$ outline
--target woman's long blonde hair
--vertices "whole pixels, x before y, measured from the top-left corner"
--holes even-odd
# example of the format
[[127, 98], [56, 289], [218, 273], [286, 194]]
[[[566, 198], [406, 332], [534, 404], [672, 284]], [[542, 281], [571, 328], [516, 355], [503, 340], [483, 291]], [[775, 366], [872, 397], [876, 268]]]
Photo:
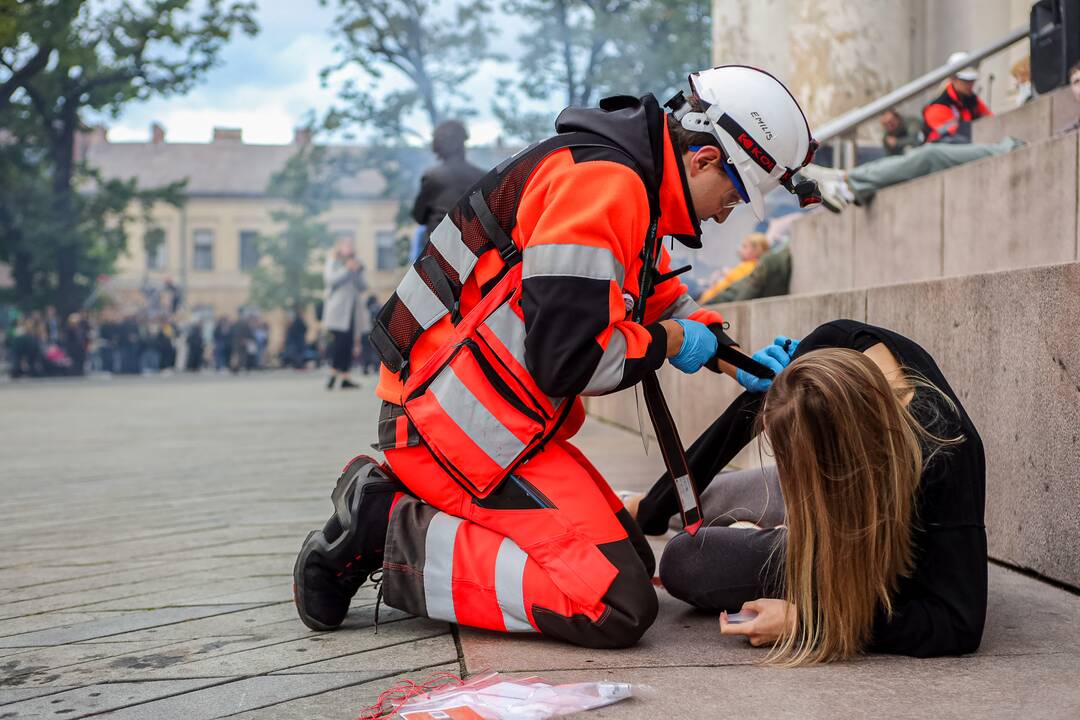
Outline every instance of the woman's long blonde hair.
[[956, 440], [939, 438], [921, 426], [901, 399], [915, 387], [937, 388], [914, 377], [903, 389], [893, 388], [875, 363], [859, 351], [833, 347], [806, 353], [777, 377], [766, 397], [761, 422], [774, 452], [786, 506], [787, 538], [784, 560], [785, 597], [795, 608], [794, 622], [774, 646], [766, 662], [790, 666], [840, 660], [860, 653], [869, 641], [878, 606], [890, 613], [900, 578], [911, 573], [913, 566], [912, 526], [915, 519], [916, 496], [924, 464], [923, 441], [933, 441], [939, 446]]

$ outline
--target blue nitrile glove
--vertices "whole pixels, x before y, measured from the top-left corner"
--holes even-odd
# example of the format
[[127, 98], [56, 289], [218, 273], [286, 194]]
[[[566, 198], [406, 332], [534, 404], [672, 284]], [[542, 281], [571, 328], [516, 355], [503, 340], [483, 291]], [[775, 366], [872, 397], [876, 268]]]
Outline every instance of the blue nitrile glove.
[[717, 337], [705, 324], [690, 320], [678, 319], [674, 321], [683, 327], [684, 337], [683, 342], [678, 353], [669, 359], [672, 365], [684, 373], [695, 373], [707, 362], [715, 356], [718, 345]]
[[782, 364], [786, 367], [790, 361], [799, 346], [799, 341], [785, 336], [777, 336], [775, 339], [773, 344], [782, 348], [789, 357], [789, 361]]
[[[790, 363], [790, 355], [783, 348], [783, 342], [786, 338], [777, 338], [782, 342], [772, 344], [753, 354], [752, 359], [770, 369], [777, 375]], [[750, 392], [763, 393], [768, 390], [772, 383], [772, 379], [762, 379], [752, 375], [743, 370], [739, 369], [736, 375], [737, 382]]]

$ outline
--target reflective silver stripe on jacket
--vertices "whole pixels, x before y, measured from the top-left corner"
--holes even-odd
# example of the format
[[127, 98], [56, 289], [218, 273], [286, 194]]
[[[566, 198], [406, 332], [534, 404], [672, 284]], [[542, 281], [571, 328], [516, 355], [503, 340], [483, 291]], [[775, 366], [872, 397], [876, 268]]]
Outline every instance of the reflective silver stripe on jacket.
[[525, 448], [525, 444], [504, 426], [472, 393], [449, 366], [441, 372], [430, 386], [430, 390], [451, 420], [492, 460], [501, 468], [507, 468]]
[[435, 247], [457, 273], [459, 280], [462, 284], [468, 279], [476, 264], [478, 258], [464, 243], [459, 229], [447, 215], [431, 233], [430, 240]]
[[667, 309], [662, 316], [662, 319], [686, 319], [692, 314], [702, 308], [688, 293], [683, 293], [680, 297], [675, 300]]
[[509, 303], [504, 303], [488, 316], [484, 323], [512, 355], [522, 368], [526, 368], [524, 353], [525, 327], [522, 319], [510, 308]]
[[452, 581], [453, 575], [453, 558], [456, 535], [462, 520], [438, 511], [432, 518], [425, 537], [425, 560], [423, 572], [423, 580], [426, 609], [429, 618], [456, 623], [456, 612], [454, 607]]
[[397, 294], [421, 327], [426, 330], [447, 314], [448, 310], [422, 279], [414, 267], [410, 267], [397, 289]]
[[[507, 349], [522, 368], [528, 369], [525, 360], [525, 328], [524, 321], [510, 308], [509, 303], [504, 303], [487, 317], [484, 323]], [[560, 406], [564, 398], [545, 396], [556, 410]]]
[[529, 622], [525, 607], [523, 584], [525, 565], [529, 557], [510, 538], [504, 538], [498, 550], [495, 568], [495, 581], [497, 600], [502, 613], [504, 623], [507, 632], [536, 632]]
[[614, 329], [608, 344], [599, 362], [588, 383], [581, 394], [586, 395], [599, 395], [613, 390], [623, 381], [627, 347], [625, 335], [619, 329]]
[[624, 268], [609, 249], [599, 247], [576, 244], [540, 244], [527, 246], [524, 251], [523, 270], [523, 279], [546, 276], [574, 277], [614, 281], [622, 288], [624, 273]]

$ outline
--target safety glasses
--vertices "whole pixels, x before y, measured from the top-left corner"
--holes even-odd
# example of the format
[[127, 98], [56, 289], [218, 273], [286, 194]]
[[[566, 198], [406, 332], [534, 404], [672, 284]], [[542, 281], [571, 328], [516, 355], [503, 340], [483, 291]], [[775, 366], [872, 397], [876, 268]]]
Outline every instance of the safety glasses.
[[[721, 166], [735, 188], [740, 198], [740, 200], [727, 203], [721, 206], [724, 209], [732, 209], [742, 204], [749, 204], [750, 200], [744, 184], [735, 167], [729, 160], [726, 153], [723, 149], [718, 147], [721, 153]], [[704, 146], [694, 145], [687, 148], [692, 152], [696, 152]]]
[[[736, 169], [724, 153], [721, 162], [723, 169], [739, 194], [742, 203], [750, 204], [750, 200], [744, 184]], [[735, 203], [732, 207], [739, 203]]]

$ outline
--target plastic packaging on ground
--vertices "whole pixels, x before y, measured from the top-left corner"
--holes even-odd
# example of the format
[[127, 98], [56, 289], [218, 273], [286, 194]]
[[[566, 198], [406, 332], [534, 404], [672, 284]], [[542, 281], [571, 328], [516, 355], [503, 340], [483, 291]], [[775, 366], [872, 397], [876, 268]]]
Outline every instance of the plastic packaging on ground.
[[[435, 689], [426, 690], [430, 684], [412, 686], [425, 689], [397, 707], [397, 712], [403, 720], [538, 720], [567, 715], [609, 705], [632, 696], [641, 689], [628, 683], [610, 682], [591, 682], [555, 685], [538, 678], [517, 679], [491, 672], [477, 675], [465, 682], [445, 683]], [[387, 715], [365, 715], [360, 717], [391, 717]]]

